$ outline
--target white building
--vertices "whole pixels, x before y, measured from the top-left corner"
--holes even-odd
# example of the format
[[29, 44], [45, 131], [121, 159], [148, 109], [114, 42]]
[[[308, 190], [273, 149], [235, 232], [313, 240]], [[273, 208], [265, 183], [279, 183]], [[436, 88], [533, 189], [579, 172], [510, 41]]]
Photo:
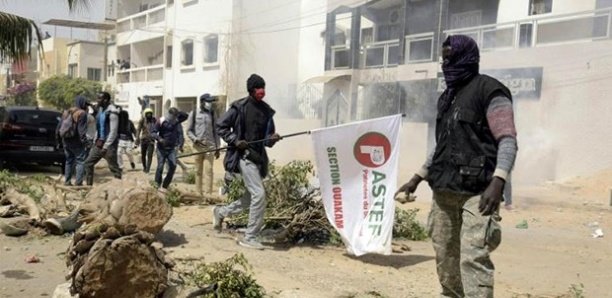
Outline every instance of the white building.
[[420, 166], [433, 139], [437, 97], [444, 88], [439, 61], [439, 46], [448, 34], [468, 34], [478, 41], [481, 51], [481, 72], [491, 74], [504, 82], [513, 91], [519, 140], [519, 153], [514, 176], [515, 181], [523, 183], [537, 183], [548, 180], [560, 180], [579, 175], [586, 175], [612, 166], [612, 155], [608, 154], [612, 106], [607, 95], [612, 92], [612, 85], [607, 82], [612, 74], [611, 38], [612, 0], [573, 1], [569, 0], [472, 0], [459, 1], [439, 0], [398, 0], [362, 1], [339, 0], [330, 2], [328, 6], [326, 45], [324, 122], [328, 125], [396, 113], [408, 114], [403, 130], [403, 144], [408, 144], [401, 170], [406, 179]]
[[208, 93], [218, 96], [222, 104], [246, 96], [246, 78], [253, 73], [258, 73], [267, 80], [267, 100], [276, 108], [280, 115], [317, 117], [309, 105], [297, 110], [299, 93], [302, 101], [316, 101], [322, 97], [322, 93], [301, 88], [302, 82], [311, 77], [323, 74], [324, 58], [324, 40], [321, 35], [325, 28], [326, 1], [322, 0], [310, 1], [295, 1], [267, 0], [263, 1], [219, 0], [178, 0], [174, 1], [145, 0], [141, 1], [119, 1], [117, 28], [117, 59], [122, 66], [117, 71], [117, 98], [129, 105], [131, 117], [137, 119], [141, 109], [137, 98], [149, 97], [158, 117], [171, 106], [176, 106], [182, 110], [189, 111], [196, 105], [199, 94]]

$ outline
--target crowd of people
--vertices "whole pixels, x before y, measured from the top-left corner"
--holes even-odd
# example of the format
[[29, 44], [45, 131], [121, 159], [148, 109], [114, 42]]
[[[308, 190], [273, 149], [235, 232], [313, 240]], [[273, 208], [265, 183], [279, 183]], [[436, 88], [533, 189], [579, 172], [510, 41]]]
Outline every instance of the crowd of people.
[[[494, 267], [489, 254], [501, 243], [499, 208], [506, 192], [506, 207], [510, 206], [509, 176], [518, 151], [511, 92], [496, 79], [479, 73], [480, 52], [473, 38], [462, 35], [450, 35], [442, 45], [442, 69], [447, 87], [438, 100], [438, 115], [436, 119], [436, 145], [419, 171], [397, 192], [414, 193], [421, 181], [427, 181], [433, 191], [433, 199], [427, 227], [435, 250], [438, 275], [443, 297], [493, 297]], [[215, 158], [219, 158], [220, 138], [228, 144], [224, 160], [226, 176], [241, 175], [248, 191], [239, 199], [228, 205], [213, 207], [213, 227], [220, 232], [224, 218], [249, 210], [249, 217], [245, 235], [237, 244], [250, 248], [263, 249], [258, 237], [263, 225], [266, 197], [263, 181], [268, 172], [268, 157], [265, 149], [273, 145], [282, 138], [276, 133], [273, 118], [275, 112], [265, 101], [265, 80], [254, 73], [247, 80], [247, 96], [232, 103], [227, 111], [217, 119], [213, 109], [214, 98], [207, 94], [201, 95], [199, 109], [188, 114], [171, 107], [164, 119], [155, 119], [152, 109], [145, 109], [137, 129], [120, 128], [123, 122], [121, 109], [112, 104], [108, 92], [100, 93], [93, 114], [80, 112], [88, 107], [87, 101], [82, 97], [76, 98], [74, 107], [64, 113], [64, 118], [70, 117], [75, 125], [75, 133], [67, 134], [61, 128], [66, 156], [66, 184], [71, 184], [72, 166], [76, 166], [76, 184], [81, 185], [85, 174], [87, 184], [92, 185], [94, 165], [102, 158], [106, 159], [115, 178], [121, 179], [122, 169], [117, 162], [118, 147], [123, 154], [135, 135], [136, 144], [141, 146], [143, 170], [149, 173], [153, 152], [157, 146], [158, 165], [154, 180], [162, 190], [170, 186], [177, 164], [177, 150], [182, 151], [184, 140], [181, 123], [188, 121], [187, 134], [198, 154], [196, 160], [197, 176], [196, 183], [198, 192], [212, 193], [212, 165]], [[165, 162], [169, 164], [166, 176], [162, 179]]]

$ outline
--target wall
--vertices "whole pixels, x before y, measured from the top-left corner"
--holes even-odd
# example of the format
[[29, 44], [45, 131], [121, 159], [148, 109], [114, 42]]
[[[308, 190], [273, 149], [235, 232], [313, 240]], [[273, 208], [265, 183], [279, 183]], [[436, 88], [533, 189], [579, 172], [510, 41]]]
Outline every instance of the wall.
[[[233, 1], [220, 0], [196, 1], [185, 3], [175, 0], [174, 4], [168, 7], [168, 27], [172, 32], [165, 44], [172, 44], [173, 49], [172, 58], [172, 68], [165, 71], [165, 98], [190, 97], [198, 97], [205, 92], [215, 95], [226, 95], [226, 60], [230, 45], [228, 35], [231, 30], [232, 7]], [[212, 34], [218, 34], [219, 38], [218, 57], [218, 63], [213, 65], [204, 63], [204, 38]], [[194, 44], [193, 55], [193, 66], [187, 67], [181, 65], [182, 42], [187, 39], [193, 39]]]
[[97, 68], [101, 70], [101, 80], [102, 78], [102, 68], [106, 66], [103, 65], [104, 59], [104, 45], [95, 43], [79, 43], [79, 77], [86, 78], [87, 80], [87, 68]]
[[301, 3], [301, 11], [300, 16], [302, 29], [299, 32], [299, 46], [298, 51], [297, 78], [298, 84], [314, 76], [323, 75], [324, 72], [325, 46], [324, 36], [321, 34], [325, 31], [326, 11], [326, 0], [303, 0]]
[[[235, 32], [238, 32], [237, 51], [232, 54], [232, 61], [239, 61], [232, 78], [231, 88], [228, 94], [230, 102], [247, 95], [246, 86], [246, 80], [251, 74], [256, 73], [262, 76], [266, 81], [266, 100], [276, 109], [278, 114], [282, 116], [289, 116], [289, 107], [297, 105], [295, 98], [295, 91], [298, 80], [298, 55], [300, 43], [300, 17], [301, 1], [265, 0], [255, 1], [237, 0], [235, 9], [240, 9], [240, 16], [234, 19]], [[312, 59], [310, 63], [318, 63]], [[316, 56], [320, 56], [318, 52]]]
[[[497, 23], [512, 22], [512, 21], [523, 20], [531, 18], [529, 15], [529, 6], [530, 0], [499, 0], [498, 19]], [[549, 15], [553, 15], [570, 13], [581, 12], [596, 9], [596, 1], [594, 0], [577, 1], [569, 0], [553, 0], [552, 11]]]
[[548, 180], [561, 180], [580, 175], [587, 175], [612, 166], [612, 156], [609, 149], [612, 145], [609, 128], [612, 127], [612, 107], [609, 103], [609, 95], [612, 91], [612, 85], [608, 83], [612, 69], [612, 56], [608, 55], [612, 41], [601, 41], [552, 47], [533, 48], [510, 52], [489, 52], [482, 55], [481, 68], [511, 68], [533, 66], [543, 66], [543, 77], [541, 99], [537, 101], [516, 101], [516, 119], [519, 136], [519, 154], [514, 179], [519, 183], [536, 183]]
[[67, 49], [66, 44], [68, 43], [68, 39], [54, 38], [43, 39], [43, 47], [45, 50], [44, 55], [45, 61], [40, 61], [40, 57], [38, 64], [39, 78], [39, 82], [52, 76], [60, 74], [67, 74]]

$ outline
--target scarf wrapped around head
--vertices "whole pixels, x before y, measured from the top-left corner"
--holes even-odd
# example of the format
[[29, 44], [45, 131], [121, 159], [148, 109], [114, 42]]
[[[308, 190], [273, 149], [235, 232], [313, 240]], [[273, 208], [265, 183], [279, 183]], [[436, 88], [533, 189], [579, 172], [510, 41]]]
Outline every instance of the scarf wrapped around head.
[[477, 43], [470, 37], [463, 35], [451, 35], [443, 42], [442, 47], [451, 46], [451, 52], [449, 56], [445, 57], [442, 66], [444, 76], [447, 87], [446, 96], [442, 96], [438, 105], [439, 110], [443, 112], [447, 110], [458, 89], [466, 84], [479, 73], [479, 63], [480, 57]]

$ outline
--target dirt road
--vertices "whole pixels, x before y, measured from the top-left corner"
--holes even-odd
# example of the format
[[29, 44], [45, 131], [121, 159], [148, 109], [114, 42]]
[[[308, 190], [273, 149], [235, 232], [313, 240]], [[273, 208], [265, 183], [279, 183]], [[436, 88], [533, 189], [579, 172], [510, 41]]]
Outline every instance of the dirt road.
[[[609, 279], [612, 274], [612, 207], [608, 207], [608, 198], [597, 193], [589, 197], [572, 188], [556, 185], [515, 189], [515, 208], [512, 212], [502, 211], [503, 240], [501, 246], [492, 254], [496, 268], [496, 297], [555, 297], [565, 294], [583, 292], [585, 297], [612, 297]], [[242, 251], [253, 266], [256, 278], [272, 297], [352, 297], [370, 292], [389, 297], [437, 297], [439, 289], [430, 242], [403, 242], [411, 248], [410, 252], [388, 256], [370, 255], [359, 258], [348, 256], [342, 247], [275, 247], [261, 252], [238, 247], [230, 234], [216, 234], [212, 229], [210, 206], [188, 206], [176, 208], [173, 217], [159, 237], [172, 257], [179, 259], [203, 258], [207, 262], [222, 260]], [[0, 297], [42, 297], [51, 295], [56, 285], [65, 282], [66, 267], [62, 258], [70, 238], [58, 236], [10, 238], [0, 234]], [[407, 207], [420, 208], [419, 219], [424, 223], [430, 203], [423, 198]], [[602, 238], [593, 238], [591, 235], [596, 223], [606, 235]], [[23, 259], [32, 255], [40, 257], [41, 263], [28, 264]], [[519, 229], [514, 226], [524, 220], [528, 223], [528, 229]]]

